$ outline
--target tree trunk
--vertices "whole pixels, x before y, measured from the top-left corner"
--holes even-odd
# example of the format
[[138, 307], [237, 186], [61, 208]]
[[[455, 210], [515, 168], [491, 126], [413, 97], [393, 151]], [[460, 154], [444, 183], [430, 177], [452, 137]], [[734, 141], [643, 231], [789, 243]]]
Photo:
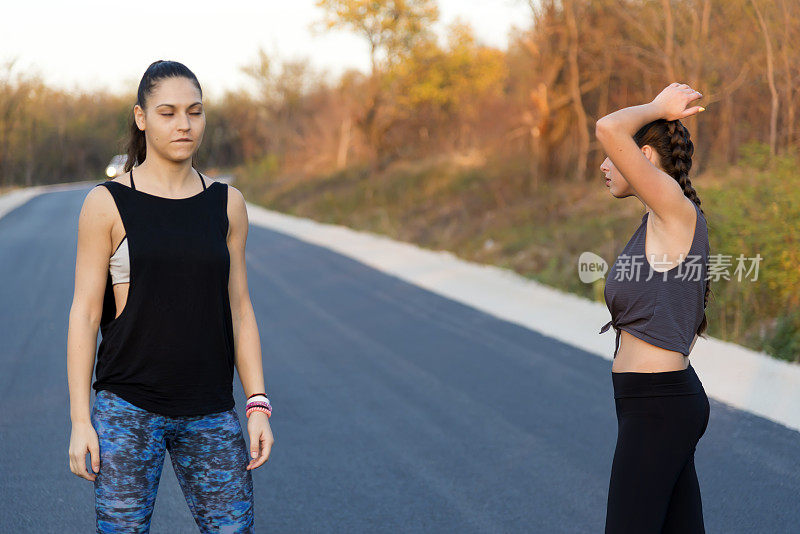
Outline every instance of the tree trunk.
[[750, 0], [754, 8], [761, 28], [765, 43], [766, 50], [767, 74], [771, 97], [770, 132], [769, 136], [770, 154], [773, 159], [776, 154], [777, 126], [777, 121], [779, 106], [779, 101], [774, 79], [774, 61], [771, 40], [766, 22], [755, 0]]
[[577, 117], [578, 143], [578, 152], [574, 179], [581, 180], [586, 177], [587, 163], [590, 142], [586, 112], [583, 105], [580, 84], [580, 71], [578, 61], [579, 37], [574, 6], [574, 0], [564, 0], [566, 23], [569, 36], [569, 67], [570, 71], [569, 86], [574, 111]]
[[797, 61], [792, 61], [789, 57], [790, 43], [792, 42], [790, 32], [791, 15], [788, 10], [785, 0], [781, 0], [781, 5], [783, 13], [784, 24], [783, 41], [781, 49], [781, 58], [782, 56], [785, 71], [787, 112], [785, 131], [786, 135], [785, 143], [787, 148], [795, 146], [795, 97], [794, 84], [792, 83], [793, 75], [791, 65], [797, 65]]
[[339, 144], [337, 154], [337, 169], [340, 170], [346, 167], [347, 163], [347, 158], [351, 137], [351, 130], [352, 120], [349, 113], [342, 122], [340, 130]]
[[671, 7], [670, 0], [662, 0], [662, 4], [664, 13], [664, 22], [665, 32], [664, 51], [665, 74], [670, 82], [668, 83], [679, 82], [675, 79], [674, 62], [674, 25]]

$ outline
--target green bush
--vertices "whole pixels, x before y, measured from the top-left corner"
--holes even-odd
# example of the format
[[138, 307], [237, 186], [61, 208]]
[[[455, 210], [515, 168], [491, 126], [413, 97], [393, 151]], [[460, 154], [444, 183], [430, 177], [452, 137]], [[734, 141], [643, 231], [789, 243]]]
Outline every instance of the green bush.
[[795, 312], [778, 319], [775, 329], [766, 339], [764, 343], [764, 350], [775, 357], [796, 362], [800, 362], [800, 312]]
[[754, 139], [743, 144], [739, 148], [739, 163], [744, 166], [753, 168], [759, 170], [763, 170], [768, 169], [770, 157], [770, 150], [768, 144]]

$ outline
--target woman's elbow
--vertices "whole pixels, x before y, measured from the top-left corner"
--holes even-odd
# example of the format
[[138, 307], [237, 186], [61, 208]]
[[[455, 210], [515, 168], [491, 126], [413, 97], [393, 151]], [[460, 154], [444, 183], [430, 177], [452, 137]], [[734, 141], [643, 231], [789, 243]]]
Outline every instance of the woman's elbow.
[[595, 136], [599, 137], [606, 132], [611, 131], [612, 127], [611, 121], [604, 117], [596, 121], [595, 128]]
[[80, 302], [76, 302], [71, 305], [69, 316], [69, 321], [70, 325], [76, 324], [78, 322], [83, 325], [90, 328], [98, 329], [102, 318], [102, 307], [96, 306], [90, 306]]

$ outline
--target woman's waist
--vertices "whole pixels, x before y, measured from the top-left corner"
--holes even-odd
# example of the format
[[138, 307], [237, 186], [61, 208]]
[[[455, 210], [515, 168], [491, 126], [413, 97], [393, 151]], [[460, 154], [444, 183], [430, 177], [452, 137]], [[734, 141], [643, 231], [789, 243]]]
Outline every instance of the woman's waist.
[[611, 373], [615, 398], [628, 397], [681, 395], [704, 393], [704, 389], [701, 382], [690, 362], [685, 369], [655, 372], [615, 371]]
[[616, 372], [661, 372], [685, 369], [689, 365], [688, 356], [671, 344], [662, 342], [646, 333], [637, 331], [632, 332], [624, 328], [620, 330], [619, 346], [613, 361], [612, 370]]

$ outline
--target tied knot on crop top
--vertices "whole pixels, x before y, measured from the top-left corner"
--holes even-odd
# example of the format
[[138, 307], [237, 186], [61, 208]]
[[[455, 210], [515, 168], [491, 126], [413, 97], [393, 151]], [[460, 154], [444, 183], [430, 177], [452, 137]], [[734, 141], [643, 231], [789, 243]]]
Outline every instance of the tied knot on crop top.
[[[656, 346], [688, 356], [696, 333], [702, 321], [705, 309], [704, 304], [707, 281], [707, 264], [710, 251], [706, 220], [698, 206], [693, 202], [696, 212], [696, 225], [689, 253], [676, 265], [666, 271], [655, 271], [647, 260], [645, 249], [648, 213], [643, 214], [642, 221], [610, 269], [606, 278], [604, 298], [613, 319], [602, 327], [599, 333], [605, 333], [612, 325], [616, 331], [615, 357], [619, 348], [620, 332], [624, 330], [641, 339]], [[654, 261], [655, 265], [667, 263], [663, 261]]]
[[[110, 259], [100, 327], [102, 337], [97, 356], [95, 391], [109, 390], [142, 409], [169, 416], [191, 416], [222, 412], [233, 408], [234, 337], [228, 289], [230, 261], [227, 239], [228, 225], [227, 208], [228, 186], [214, 180], [206, 187], [205, 179], [198, 173], [204, 190], [187, 198], [158, 197], [137, 189], [131, 171], [131, 186], [109, 180], [96, 185], [106, 187], [112, 195], [124, 227], [125, 237]], [[124, 282], [130, 283], [124, 307], [118, 316], [112, 284]]]

